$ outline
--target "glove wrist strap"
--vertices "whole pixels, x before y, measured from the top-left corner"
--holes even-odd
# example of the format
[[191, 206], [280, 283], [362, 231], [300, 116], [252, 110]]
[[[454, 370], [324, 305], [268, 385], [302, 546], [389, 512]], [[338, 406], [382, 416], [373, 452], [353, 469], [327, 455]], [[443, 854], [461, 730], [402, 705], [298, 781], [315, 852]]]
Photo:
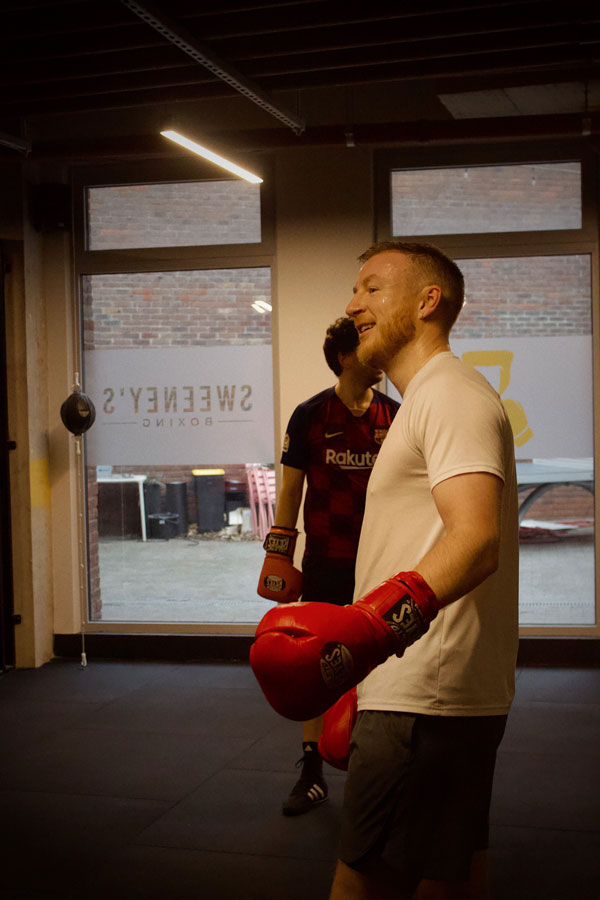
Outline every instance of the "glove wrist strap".
[[288, 557], [293, 558], [296, 541], [298, 533], [296, 529], [281, 528], [275, 525], [267, 535], [264, 542], [263, 547], [267, 553], [275, 554]]
[[360, 606], [370, 608], [381, 618], [390, 631], [397, 656], [401, 656], [408, 647], [428, 631], [430, 623], [435, 617], [439, 609], [439, 605], [434, 593], [424, 579], [417, 572], [402, 572], [385, 581], [358, 602]]

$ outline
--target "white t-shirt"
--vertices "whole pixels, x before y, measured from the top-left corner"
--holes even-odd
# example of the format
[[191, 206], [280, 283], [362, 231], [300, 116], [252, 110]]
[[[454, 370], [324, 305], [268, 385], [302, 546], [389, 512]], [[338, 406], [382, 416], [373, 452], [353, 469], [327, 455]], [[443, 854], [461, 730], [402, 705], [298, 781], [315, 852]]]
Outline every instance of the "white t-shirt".
[[464, 473], [490, 472], [503, 480], [502, 531], [499, 568], [473, 591], [441, 610], [427, 632], [400, 659], [394, 656], [378, 667], [358, 686], [359, 709], [391, 710], [434, 715], [500, 715], [508, 712], [514, 693], [514, 675], [518, 642], [518, 514], [513, 433], [500, 398], [483, 376], [447, 351], [433, 357], [411, 380], [371, 473], [357, 559], [355, 601], [396, 572], [412, 570], [443, 535], [443, 525], [432, 496], [432, 489], [447, 478]]

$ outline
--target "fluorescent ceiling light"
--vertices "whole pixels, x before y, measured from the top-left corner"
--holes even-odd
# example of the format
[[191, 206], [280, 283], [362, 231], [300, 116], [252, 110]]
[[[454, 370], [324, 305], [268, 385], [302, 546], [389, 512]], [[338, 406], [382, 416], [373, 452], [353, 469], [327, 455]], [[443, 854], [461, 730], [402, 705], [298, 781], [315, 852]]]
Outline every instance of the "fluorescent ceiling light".
[[0, 131], [0, 145], [9, 147], [13, 149], [28, 153], [31, 151], [31, 142], [27, 140]]
[[249, 182], [256, 184], [262, 183], [263, 179], [238, 166], [232, 162], [217, 154], [194, 141], [189, 139], [175, 131], [171, 130], [160, 131], [161, 135], [225, 169]]
[[261, 299], [257, 299], [251, 304], [252, 308], [259, 312], [263, 314], [267, 312], [271, 312], [272, 308], [271, 304]]

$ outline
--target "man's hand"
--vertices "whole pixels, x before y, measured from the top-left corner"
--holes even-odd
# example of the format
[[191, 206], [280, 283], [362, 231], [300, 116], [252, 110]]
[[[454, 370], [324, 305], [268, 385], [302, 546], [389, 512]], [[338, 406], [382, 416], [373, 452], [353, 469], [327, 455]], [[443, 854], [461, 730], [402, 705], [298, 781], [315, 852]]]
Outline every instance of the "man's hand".
[[260, 576], [257, 591], [260, 596], [278, 603], [289, 603], [298, 600], [302, 591], [302, 573], [293, 566], [294, 550], [298, 532], [294, 529], [284, 528], [274, 526], [268, 534], [263, 545], [267, 553]]
[[360, 682], [377, 666], [393, 654], [402, 656], [406, 648], [424, 635], [439, 609], [435, 596], [421, 576], [414, 572], [403, 572], [385, 581], [354, 604], [342, 607], [325, 603], [302, 603], [278, 607], [268, 612], [258, 625], [255, 641], [250, 650], [250, 662], [255, 675], [268, 701], [279, 714], [292, 720], [306, 721], [320, 715], [337, 701], [341, 695]]

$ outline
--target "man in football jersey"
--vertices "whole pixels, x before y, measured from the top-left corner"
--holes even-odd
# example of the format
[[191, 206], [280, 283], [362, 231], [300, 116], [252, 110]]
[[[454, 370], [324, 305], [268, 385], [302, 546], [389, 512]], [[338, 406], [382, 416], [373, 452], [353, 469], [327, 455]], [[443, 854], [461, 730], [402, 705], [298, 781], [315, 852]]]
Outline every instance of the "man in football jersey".
[[[296, 600], [301, 593], [302, 600], [346, 605], [352, 603], [354, 588], [354, 567], [364, 509], [367, 484], [373, 465], [399, 404], [374, 388], [383, 374], [378, 368], [359, 362], [357, 355], [358, 335], [352, 319], [342, 316], [327, 329], [323, 349], [327, 363], [338, 378], [337, 383], [300, 404], [292, 414], [285, 435], [282, 456], [282, 481], [275, 514], [275, 527], [265, 542], [267, 555], [258, 587], [259, 594], [281, 602]], [[322, 716], [303, 723], [303, 755], [296, 765], [302, 767], [300, 777], [283, 806], [284, 816], [301, 815], [327, 799], [327, 785], [323, 778], [318, 742], [322, 727]], [[305, 484], [306, 492], [303, 510], [303, 519], [306, 541], [302, 564], [302, 575], [292, 568], [297, 522]], [[287, 555], [280, 553], [283, 540]], [[271, 590], [274, 584], [281, 596]]]

